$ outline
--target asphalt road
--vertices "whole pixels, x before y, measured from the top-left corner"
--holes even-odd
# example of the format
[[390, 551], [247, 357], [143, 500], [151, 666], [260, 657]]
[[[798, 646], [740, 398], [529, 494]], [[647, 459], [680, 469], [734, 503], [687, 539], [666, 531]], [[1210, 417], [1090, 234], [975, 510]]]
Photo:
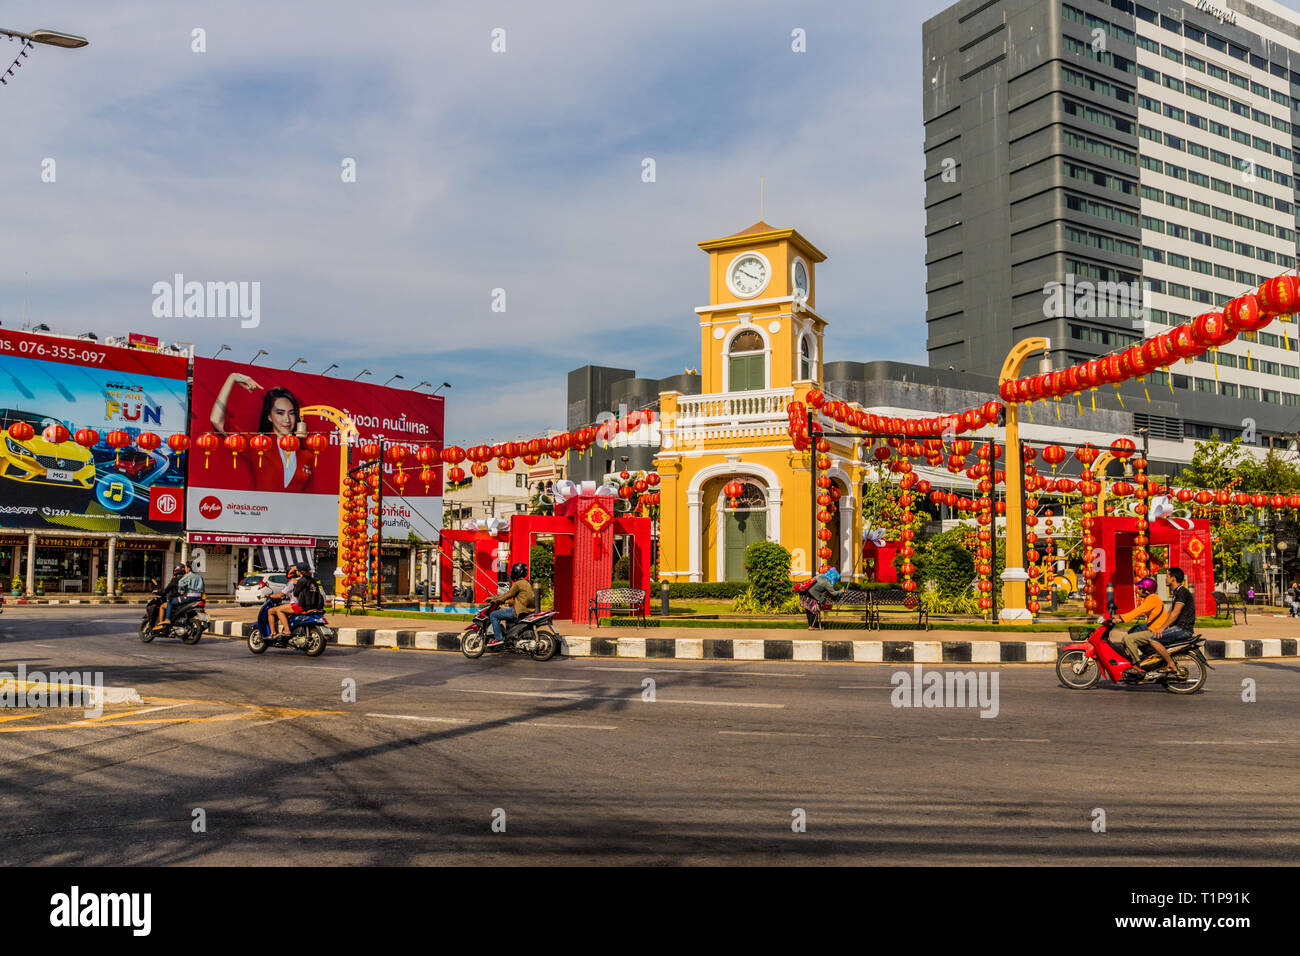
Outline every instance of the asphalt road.
[[[145, 703], [109, 707], [99, 719], [68, 710], [0, 710], [0, 864], [696, 864], [1290, 864], [1300, 859], [1299, 663], [1275, 661], [1217, 664], [1201, 694], [1180, 698], [1153, 687], [1065, 691], [1048, 665], [925, 665], [925, 671], [973, 671], [998, 677], [997, 715], [983, 718], [978, 707], [894, 707], [892, 677], [911, 666], [813, 663], [554, 660], [491, 656], [472, 662], [448, 653], [331, 647], [318, 659], [279, 650], [255, 658], [241, 640], [206, 638], [195, 646], [135, 639], [136, 615], [119, 609], [9, 608], [0, 617], [0, 669], [103, 670], [106, 685], [136, 687]], [[1242, 701], [1245, 680], [1254, 681], [1256, 702]], [[807, 829], [793, 831], [801, 809]], [[195, 832], [197, 809], [207, 830]]]

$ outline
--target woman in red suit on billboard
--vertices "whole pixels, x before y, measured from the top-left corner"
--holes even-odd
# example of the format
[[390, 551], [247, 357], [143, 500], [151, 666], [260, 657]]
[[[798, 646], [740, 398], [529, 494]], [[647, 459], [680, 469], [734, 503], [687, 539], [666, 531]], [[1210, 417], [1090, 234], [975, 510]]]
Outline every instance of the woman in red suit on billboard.
[[[301, 424], [300, 407], [297, 397], [286, 387], [268, 389], [264, 397], [257, 431], [272, 437], [274, 443], [271, 449], [261, 454], [250, 449], [242, 457], [252, 475], [253, 490], [298, 493], [310, 490], [314, 473], [311, 455], [302, 451], [284, 451], [279, 444], [281, 436], [306, 434], [305, 424]], [[228, 376], [214, 403], [210, 421], [218, 434], [225, 435], [227, 401], [234, 386], [238, 384], [251, 393], [263, 387], [249, 376], [235, 372]]]

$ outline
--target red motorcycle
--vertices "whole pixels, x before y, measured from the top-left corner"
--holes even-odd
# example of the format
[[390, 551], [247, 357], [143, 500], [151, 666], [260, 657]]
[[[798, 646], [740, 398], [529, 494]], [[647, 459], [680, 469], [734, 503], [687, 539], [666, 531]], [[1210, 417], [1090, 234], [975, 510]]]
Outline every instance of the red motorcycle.
[[[506, 622], [503, 635], [503, 643], [489, 650], [532, 655], [534, 660], [543, 661], [549, 660], [557, 654], [561, 647], [561, 638], [552, 623], [556, 611], [534, 613]], [[476, 659], [482, 655], [493, 632], [489, 614], [496, 606], [489, 605], [479, 609], [461, 636], [462, 652], [467, 658]]]
[[1204, 685], [1209, 667], [1204, 655], [1205, 639], [1199, 635], [1165, 644], [1167, 651], [1179, 669], [1177, 674], [1163, 673], [1164, 661], [1152, 650], [1135, 666], [1123, 651], [1110, 641], [1109, 635], [1116, 622], [1116, 606], [1113, 600], [1108, 604], [1108, 616], [1101, 620], [1085, 641], [1067, 644], [1060, 652], [1056, 665], [1057, 678], [1064, 687], [1074, 690], [1092, 689], [1101, 681], [1103, 669], [1112, 682], [1135, 685], [1158, 683], [1174, 694], [1193, 694]]

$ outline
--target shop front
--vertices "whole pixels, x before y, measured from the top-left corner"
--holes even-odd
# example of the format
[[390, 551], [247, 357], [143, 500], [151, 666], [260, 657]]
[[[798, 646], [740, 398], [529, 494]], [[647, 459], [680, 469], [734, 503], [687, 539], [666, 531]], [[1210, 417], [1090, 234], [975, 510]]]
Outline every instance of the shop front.
[[176, 540], [170, 537], [153, 535], [118, 536], [108, 535], [67, 536], [26, 534], [0, 534], [0, 572], [11, 593], [52, 595], [102, 593], [117, 588], [123, 593], [142, 593], [153, 589], [151, 582], [170, 577], [170, 568], [176, 559]]

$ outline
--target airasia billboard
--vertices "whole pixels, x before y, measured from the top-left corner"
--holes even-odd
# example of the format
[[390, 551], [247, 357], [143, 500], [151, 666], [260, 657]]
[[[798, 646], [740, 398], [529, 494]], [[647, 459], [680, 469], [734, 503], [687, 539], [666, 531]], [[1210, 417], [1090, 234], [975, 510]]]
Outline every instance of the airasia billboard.
[[[292, 534], [334, 538], [338, 523], [339, 432], [329, 419], [301, 413], [308, 406], [330, 406], [352, 419], [363, 442], [371, 439], [408, 445], [413, 451], [425, 445], [442, 448], [444, 398], [406, 390], [219, 360], [195, 358], [191, 407], [187, 524], [189, 531], [265, 535]], [[385, 466], [384, 536], [406, 540], [411, 532], [424, 541], [435, 538], [442, 521], [442, 469], [427, 486], [419, 478], [420, 467], [406, 469], [410, 479], [402, 496], [393, 484], [394, 466]], [[281, 448], [281, 436], [297, 436], [298, 447]], [[229, 450], [226, 438], [242, 436], [240, 451]], [[270, 439], [269, 446], [259, 449], [253, 439], [261, 434]], [[205, 435], [216, 436], [215, 448], [203, 448]]]

